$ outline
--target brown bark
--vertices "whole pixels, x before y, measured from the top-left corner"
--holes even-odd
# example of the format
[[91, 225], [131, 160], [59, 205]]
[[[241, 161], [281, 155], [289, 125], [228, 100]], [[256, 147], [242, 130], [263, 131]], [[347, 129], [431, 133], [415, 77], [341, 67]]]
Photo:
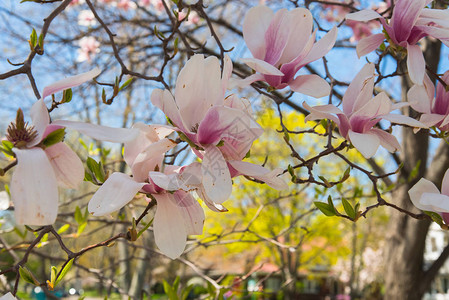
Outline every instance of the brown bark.
[[[410, 300], [421, 299], [433, 279], [444, 261], [445, 256], [449, 255], [449, 250], [444, 252], [441, 260], [436, 263], [428, 271], [423, 269], [423, 257], [427, 232], [430, 224], [429, 220], [417, 220], [393, 210], [390, 220], [390, 232], [387, 238], [386, 253], [385, 292], [385, 299], [406, 299]], [[402, 132], [402, 142], [403, 150], [401, 158], [404, 166], [399, 177], [398, 188], [392, 197], [396, 204], [410, 211], [419, 211], [414, 208], [409, 199], [408, 191], [421, 177], [425, 177], [439, 186], [445, 171], [449, 166], [449, 147], [445, 145], [439, 148], [438, 152], [433, 162], [427, 167], [428, 156], [434, 156], [428, 152], [429, 140], [427, 131], [421, 131], [416, 135], [410, 128], [404, 128]], [[427, 65], [433, 70], [437, 69], [440, 51], [440, 43], [434, 42], [429, 44], [425, 53]], [[418, 176], [408, 181], [409, 174], [420, 161]], [[410, 82], [406, 78], [402, 84], [404, 101], [406, 93], [410, 86]], [[409, 113], [412, 117], [416, 117], [414, 112], [410, 108]]]

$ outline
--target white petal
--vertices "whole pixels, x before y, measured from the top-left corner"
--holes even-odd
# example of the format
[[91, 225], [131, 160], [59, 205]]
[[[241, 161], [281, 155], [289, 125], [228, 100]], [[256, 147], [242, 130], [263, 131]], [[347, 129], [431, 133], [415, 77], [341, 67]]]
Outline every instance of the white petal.
[[98, 140], [111, 142], [118, 143], [122, 143], [130, 141], [134, 139], [138, 136], [139, 132], [137, 129], [120, 128], [116, 128], [105, 126], [75, 121], [62, 120], [58, 120], [51, 123], [55, 125], [60, 125], [68, 128], [76, 130], [94, 139]]
[[277, 190], [288, 190], [288, 186], [283, 179], [277, 176], [282, 173], [283, 170], [279, 168], [272, 171], [262, 166], [257, 165], [250, 163], [242, 161], [230, 161], [229, 163], [240, 173], [254, 178], [260, 180], [264, 182], [269, 186]]
[[326, 55], [332, 48], [335, 44], [338, 33], [338, 29], [334, 26], [331, 30], [316, 43], [313, 46], [306, 57], [301, 61], [301, 65], [305, 65], [309, 63], [319, 59]]
[[373, 128], [368, 132], [371, 132], [378, 136], [380, 140], [380, 144], [388, 151], [392, 153], [401, 150], [401, 147], [396, 137], [389, 133], [384, 131], [377, 128]]
[[353, 13], [351, 13], [347, 14], [345, 18], [348, 20], [360, 21], [365, 22], [376, 19], [380, 18], [384, 18], [381, 15], [376, 12], [375, 11], [366, 9], [367, 10], [363, 10]]
[[262, 60], [254, 58], [245, 58], [240, 60], [257, 72], [264, 74], [270, 75], [283, 76], [284, 75], [279, 69], [272, 65]]
[[33, 125], [36, 130], [38, 134], [38, 136], [32, 141], [28, 144], [28, 148], [36, 145], [42, 141], [44, 133], [46, 128], [49, 124], [50, 123], [50, 119], [47, 108], [42, 98], [33, 104], [33, 105], [30, 110], [30, 114]]
[[53, 168], [56, 177], [60, 186], [67, 188], [77, 188], [79, 184], [83, 181], [85, 172], [83, 164], [77, 154], [71, 150], [68, 146], [61, 142], [60, 142], [45, 149], [45, 152]]
[[255, 73], [243, 79], [230, 78], [228, 86], [229, 89], [240, 88], [244, 88], [248, 86], [254, 82], [259, 81], [264, 81], [265, 79], [264, 75], [263, 74]]
[[440, 194], [430, 193], [423, 193], [420, 200], [420, 204], [423, 206], [431, 209], [425, 209], [428, 210], [438, 212], [442, 212], [449, 213], [449, 196]]
[[42, 99], [44, 99], [49, 95], [56, 93], [56, 92], [75, 87], [83, 83], [92, 79], [97, 76], [101, 73], [101, 69], [96, 68], [92, 70], [91, 71], [70, 77], [63, 79], [48, 86], [44, 88], [42, 96]]
[[245, 16], [243, 23], [243, 36], [246, 44], [249, 49], [255, 58], [263, 59], [265, 57], [266, 49], [265, 38], [265, 34], [274, 16], [274, 12], [266, 6], [256, 6], [249, 9]]
[[428, 210], [432, 211], [431, 207], [430, 206], [421, 204], [421, 199], [423, 194], [426, 193], [430, 193], [434, 195], [439, 195], [440, 193], [437, 187], [430, 181], [424, 178], [421, 178], [408, 192], [413, 205], [422, 210]]
[[376, 152], [380, 144], [380, 142], [379, 137], [373, 134], [366, 133], [362, 134], [363, 133], [357, 133], [350, 130], [349, 130], [348, 134], [351, 142], [360, 152], [365, 158], [369, 158], [373, 156]]
[[157, 206], [153, 224], [154, 235], [156, 244], [161, 251], [163, 253], [172, 259], [175, 259], [181, 255], [185, 248], [187, 237], [187, 233], [183, 215], [176, 204], [171, 200], [168, 194], [155, 194], [154, 196], [157, 201]]
[[442, 182], [441, 189], [441, 193], [449, 196], [449, 168], [445, 173]]
[[7, 192], [5, 191], [1, 191], [0, 194], [0, 211], [8, 209], [10, 205], [10, 200]]
[[57, 180], [52, 167], [45, 153], [41, 148], [22, 149], [12, 148], [16, 155], [18, 162], [13, 174], [11, 181], [11, 198], [15, 207], [15, 216], [17, 224], [38, 225], [48, 225], [53, 224], [56, 218], [58, 209], [58, 198]]
[[202, 170], [203, 184], [205, 191], [207, 195], [213, 202], [221, 204], [223, 202], [228, 199], [232, 191], [232, 185], [230, 173], [226, 162], [221, 152], [217, 147], [213, 146], [206, 147], [202, 165]]
[[409, 90], [407, 93], [407, 97], [408, 101], [409, 102], [411, 107], [417, 111], [423, 113], [431, 113], [431, 102], [433, 98], [429, 98], [426, 88], [422, 85], [413, 85]]
[[355, 110], [356, 103], [358, 104], [358, 108], [362, 106], [372, 98], [372, 95], [374, 83], [374, 75], [375, 67], [373, 63], [368, 63], [358, 72], [348, 87], [344, 95], [342, 100], [343, 108], [344, 113], [349, 116]]
[[407, 66], [410, 78], [413, 83], [421, 85], [423, 84], [424, 77], [425, 71], [425, 62], [423, 54], [421, 49], [419, 45], [407, 45]]
[[10, 292], [4, 295], [5, 296], [0, 297], [0, 300], [17, 300], [17, 298], [15, 298]]
[[289, 84], [290, 88], [294, 91], [300, 93], [317, 98], [328, 96], [330, 92], [330, 87], [326, 80], [315, 74], [309, 75], [301, 75], [297, 77], [291, 82]]
[[131, 201], [137, 193], [145, 184], [137, 182], [127, 175], [119, 172], [115, 172], [108, 178], [92, 197], [88, 205], [89, 212], [95, 216], [101, 216], [113, 213], [121, 208]]

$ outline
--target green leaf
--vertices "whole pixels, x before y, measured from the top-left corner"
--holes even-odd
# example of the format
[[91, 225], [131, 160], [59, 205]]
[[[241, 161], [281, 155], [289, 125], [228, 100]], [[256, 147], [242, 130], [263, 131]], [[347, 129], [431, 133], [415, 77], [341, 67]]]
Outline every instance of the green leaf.
[[354, 209], [350, 203], [344, 198], [342, 198], [342, 202], [344, 209], [346, 213], [350, 218], [354, 220], [356, 216]]
[[63, 141], [65, 134], [65, 128], [60, 128], [50, 133], [42, 142], [44, 146], [48, 148], [49, 147], [53, 145]]
[[64, 233], [66, 231], [70, 228], [70, 224], [66, 224], [62, 226], [58, 229], [57, 233], [60, 234]]
[[335, 216], [336, 214], [334, 208], [328, 204], [323, 202], [319, 202], [317, 201], [313, 203], [315, 204], [315, 205], [324, 215], [329, 216]]
[[429, 215], [434, 222], [440, 225], [443, 225], [443, 220], [440, 214], [439, 214], [435, 212], [429, 211], [422, 211], [426, 214]]
[[288, 167], [288, 171], [291, 176], [294, 176], [295, 175], [294, 172], [293, 168], [289, 163]]
[[73, 96], [72, 89], [70, 88], [68, 89], [63, 91], [63, 94], [62, 103], [67, 103], [71, 101], [72, 99], [72, 94]]
[[51, 269], [51, 276], [50, 281], [54, 288], [55, 279], [56, 281], [57, 272], [57, 268], [54, 266], [52, 266]]
[[132, 77], [130, 78], [126, 81], [120, 86], [119, 91], [120, 91], [125, 88], [132, 82], [134, 78]]
[[173, 290], [176, 291], [178, 290], [180, 281], [180, 276], [177, 276], [173, 284]]
[[410, 173], [408, 179], [409, 182], [416, 178], [418, 174], [421, 163], [421, 159], [420, 161], [419, 159], [417, 163]]
[[43, 50], [44, 46], [43, 48], [44, 42], [44, 37], [42, 33], [41, 35], [40, 33], [39, 38], [38, 44], [41, 50]]
[[144, 228], [141, 229], [137, 234], [137, 238], [139, 238], [143, 233], [144, 232], [150, 227], [153, 222], [154, 219], [152, 220], [145, 225]]
[[82, 224], [84, 221], [84, 219], [80, 209], [79, 206], [76, 206], [74, 217], [75, 217], [75, 221], [79, 224]]
[[32, 32], [30, 36], [30, 44], [33, 49], [36, 46], [37, 42], [37, 34], [35, 29], [33, 27]]
[[93, 178], [90, 172], [91, 171], [87, 171], [86, 169], [85, 174], [84, 181], [91, 182], [93, 182]]
[[176, 292], [172, 286], [164, 280], [163, 283], [164, 290], [169, 299], [170, 300], [178, 300], [178, 297]]
[[82, 233], [85, 229], [87, 224], [87, 222], [85, 222], [78, 226], [77, 234], [78, 236], [82, 234]]
[[61, 271], [55, 283], [55, 286], [63, 279], [71, 268], [73, 264], [74, 258], [72, 258], [64, 267]]
[[19, 273], [21, 278], [25, 281], [29, 283], [37, 286], [41, 284], [40, 283], [35, 277], [32, 273], [31, 271], [30, 271], [25, 267], [20, 266], [19, 269]]

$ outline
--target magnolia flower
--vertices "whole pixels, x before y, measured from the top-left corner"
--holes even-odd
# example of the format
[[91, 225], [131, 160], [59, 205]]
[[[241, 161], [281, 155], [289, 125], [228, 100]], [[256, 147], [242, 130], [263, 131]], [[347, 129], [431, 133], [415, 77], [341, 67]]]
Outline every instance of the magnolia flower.
[[[184, 139], [189, 142], [197, 156], [202, 159], [201, 172], [202, 183], [205, 193], [211, 202], [220, 204], [228, 198], [232, 191], [231, 172], [234, 172], [229, 165], [230, 161], [241, 160], [246, 156], [254, 140], [258, 138], [263, 131], [250, 115], [250, 104], [234, 96], [230, 96], [225, 99], [225, 90], [232, 71], [232, 64], [229, 57], [225, 56], [225, 64], [222, 78], [219, 62], [215, 56], [204, 59], [203, 55], [194, 55], [186, 64], [178, 76], [175, 91], [175, 99], [168, 90], [154, 90], [151, 97], [152, 103], [163, 111], [181, 134]], [[238, 170], [245, 174], [245, 170]]]
[[100, 44], [96, 39], [95, 37], [90, 36], [88, 37], [84, 37], [79, 40], [79, 45], [80, 49], [78, 49], [78, 55], [77, 60], [78, 62], [89, 61], [98, 53], [100, 52]]
[[330, 88], [327, 82], [317, 75], [303, 75], [295, 76], [300, 69], [309, 63], [321, 58], [328, 53], [335, 43], [337, 35], [337, 28], [335, 27], [315, 44], [316, 29], [312, 34], [313, 18], [310, 12], [304, 8], [299, 8], [289, 11], [282, 9], [275, 13], [269, 8], [265, 6], [258, 6], [250, 9], [246, 15], [243, 24], [243, 37], [254, 58], [243, 59], [244, 62], [258, 73], [251, 75], [239, 83], [240, 87], [256, 81], [265, 81], [271, 86], [277, 89], [281, 89], [289, 86], [294, 91], [315, 97], [322, 97], [329, 94]]
[[184, 11], [186, 10], [181, 10], [183, 11], [178, 11], [178, 20], [180, 21], [184, 21], [182, 20], [186, 19], [184, 23], [187, 25], [198, 24], [200, 20], [200, 18], [197, 12], [195, 11], [190, 11], [188, 15], [187, 16], [187, 12]]
[[342, 101], [343, 111], [333, 105], [324, 105], [311, 107], [304, 102], [303, 106], [311, 112], [304, 120], [329, 119], [333, 121], [338, 125], [340, 133], [343, 137], [351, 142], [361, 153], [366, 158], [372, 157], [376, 152], [380, 144], [390, 152], [399, 150], [400, 146], [397, 140], [393, 135], [382, 130], [374, 127], [381, 119], [399, 124], [403, 124], [415, 127], [426, 127], [425, 125], [409, 117], [397, 114], [391, 114], [390, 112], [406, 105], [402, 103], [393, 105], [387, 95], [383, 92], [372, 98], [374, 83], [374, 64], [370, 63], [364, 66], [347, 88]]
[[115, 142], [119, 142], [134, 138], [133, 132], [123, 129], [119, 129], [71, 121], [56, 121], [51, 123], [44, 99], [51, 94], [77, 86], [99, 75], [99, 69], [64, 79], [44, 88], [42, 98], [33, 105], [30, 112], [32, 122], [31, 126], [24, 122], [23, 115], [19, 109], [16, 121], [7, 128], [7, 138], [14, 146], [12, 150], [16, 156], [17, 162], [11, 181], [11, 196], [15, 209], [15, 216], [17, 224], [38, 225], [48, 225], [54, 223], [58, 209], [58, 185], [67, 188], [76, 188], [84, 177], [84, 168], [80, 159], [68, 146], [61, 142], [65, 132], [60, 131], [65, 127], [74, 128], [94, 138]]
[[17, 300], [16, 296], [15, 298], [10, 292], [4, 295], [5, 296], [0, 297], [0, 300]]
[[[425, 61], [422, 52], [418, 43], [423, 37], [430, 36], [440, 40], [447, 46], [449, 46], [449, 10], [429, 9], [424, 7], [433, 0], [397, 0], [395, 4], [392, 17], [388, 23], [381, 15], [372, 10], [364, 10], [347, 15], [345, 19], [357, 21], [367, 21], [379, 19], [383, 26], [386, 33], [388, 42], [392, 45], [399, 46], [407, 50], [407, 66], [410, 78], [415, 84], [422, 85], [425, 72]], [[377, 49], [385, 39], [385, 35], [382, 33], [363, 38], [357, 45], [357, 53], [359, 57], [363, 56]]]
[[90, 10], [83, 10], [79, 13], [78, 18], [78, 25], [88, 27], [96, 25], [97, 23], [96, 19], [92, 11]]
[[[439, 81], [437, 84], [435, 96], [435, 87], [433, 83], [427, 75], [425, 75], [423, 85], [415, 85], [407, 92], [408, 101], [411, 107], [422, 114], [419, 121], [430, 127], [435, 126], [444, 131], [449, 131], [449, 92], [447, 92], [444, 86]], [[441, 79], [445, 82], [449, 84], [449, 71], [446, 71]]]
[[[139, 191], [151, 195], [156, 199], [157, 205], [153, 225], [156, 244], [163, 253], [173, 259], [181, 255], [185, 247], [188, 235], [201, 234], [205, 217], [203, 210], [197, 201], [187, 192], [180, 190], [170, 193], [154, 183], [149, 177], [149, 173], [161, 169], [165, 152], [174, 147], [176, 143], [165, 137], [174, 130], [163, 126], [147, 126], [139, 122], [132, 127], [139, 129], [139, 137], [125, 144], [124, 159], [131, 168], [133, 177], [117, 172], [112, 174], [97, 191], [89, 202], [88, 209], [94, 216], [103, 216], [118, 210], [132, 200]], [[175, 172], [176, 166], [166, 166], [165, 173]]]
[[449, 224], [449, 170], [447, 170], [444, 175], [441, 187], [441, 193], [435, 185], [430, 181], [422, 177], [408, 192], [411, 200], [414, 205], [419, 209], [426, 211], [431, 211], [436, 212], [441, 214], [446, 224]]
[[117, 3], [117, 7], [122, 9], [126, 11], [128, 11], [130, 9], [136, 9], [137, 7], [136, 3], [130, 0], [121, 0]]

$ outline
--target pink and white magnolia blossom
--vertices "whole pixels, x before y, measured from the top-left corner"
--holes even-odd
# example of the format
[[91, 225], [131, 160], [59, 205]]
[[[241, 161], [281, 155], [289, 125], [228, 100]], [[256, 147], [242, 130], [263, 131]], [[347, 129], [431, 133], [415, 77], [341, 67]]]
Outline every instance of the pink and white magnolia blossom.
[[100, 44], [96, 39], [95, 37], [91, 36], [87, 37], [84, 37], [79, 40], [79, 45], [77, 61], [80, 62], [86, 61], [90, 61], [96, 54], [100, 52]]
[[[447, 92], [444, 86], [438, 81], [435, 95], [435, 86], [426, 73], [424, 78], [423, 85], [415, 85], [407, 92], [408, 101], [411, 107], [422, 114], [419, 121], [430, 127], [435, 126], [443, 131], [449, 131], [449, 92]], [[445, 82], [449, 84], [449, 71], [446, 71], [441, 79]]]
[[117, 8], [123, 9], [123, 10], [127, 11], [131, 9], [132, 10], [137, 8], [137, 7], [136, 3], [130, 0], [119, 0], [117, 4]]
[[378, 128], [373, 127], [382, 119], [394, 123], [407, 125], [415, 127], [426, 127], [425, 125], [409, 117], [398, 114], [392, 114], [390, 112], [406, 105], [405, 103], [393, 104], [386, 94], [382, 92], [372, 98], [374, 83], [374, 73], [375, 69], [374, 64], [370, 63], [364, 66], [355, 77], [348, 87], [343, 97], [342, 104], [343, 111], [331, 104], [311, 107], [304, 101], [303, 106], [311, 112], [304, 120], [330, 119], [338, 125], [340, 133], [343, 137], [351, 142], [361, 153], [366, 158], [372, 157], [376, 152], [380, 144], [390, 152], [395, 152], [401, 148], [397, 140], [393, 135]]
[[[163, 253], [173, 259], [179, 257], [184, 250], [188, 235], [201, 234], [205, 217], [203, 209], [190, 193], [182, 190], [177, 190], [172, 193], [155, 184], [149, 177], [150, 172], [157, 172], [161, 169], [165, 152], [174, 147], [176, 143], [165, 137], [174, 130], [165, 126], [148, 126], [138, 122], [133, 127], [139, 129], [139, 137], [125, 144], [124, 159], [131, 168], [133, 177], [117, 172], [112, 174], [97, 191], [88, 204], [88, 210], [95, 216], [103, 216], [118, 210], [131, 201], [139, 191], [151, 195], [156, 199], [157, 205], [153, 225], [156, 244]], [[177, 166], [166, 166], [164, 171], [169, 174], [176, 171]]]
[[92, 11], [90, 10], [83, 10], [79, 13], [78, 18], [78, 25], [83, 26], [90, 27], [96, 25], [97, 23], [96, 19]]
[[330, 86], [326, 81], [317, 75], [312, 74], [295, 76], [300, 69], [310, 63], [323, 57], [334, 46], [337, 36], [337, 27], [333, 28], [315, 44], [316, 29], [312, 34], [313, 18], [309, 10], [302, 8], [297, 8], [291, 11], [281, 9], [275, 13], [269, 8], [265, 6], [257, 6], [250, 9], [246, 15], [243, 24], [243, 37], [254, 58], [242, 59], [246, 64], [257, 72], [237, 83], [241, 87], [256, 81], [265, 81], [271, 86], [277, 89], [282, 89], [288, 86], [294, 91], [315, 97], [322, 97], [328, 95], [330, 91]]
[[84, 167], [78, 156], [66, 145], [62, 142], [57, 142], [49, 146], [44, 145], [45, 138], [54, 131], [68, 126], [95, 138], [115, 142], [120, 142], [134, 138], [133, 133], [125, 129], [119, 129], [79, 122], [61, 120], [50, 123], [50, 119], [44, 99], [51, 94], [77, 86], [99, 75], [100, 69], [95, 69], [88, 72], [61, 80], [44, 88], [41, 99], [33, 105], [30, 112], [33, 127], [23, 126], [20, 135], [17, 131], [17, 122], [8, 129], [8, 139], [15, 145], [12, 150], [15, 154], [17, 162], [11, 181], [11, 198], [14, 204], [15, 217], [18, 224], [37, 225], [48, 225], [54, 223], [58, 209], [58, 185], [67, 188], [76, 188], [82, 181], [84, 177]]
[[164, 112], [176, 128], [187, 140], [198, 157], [202, 159], [201, 172], [202, 184], [204, 191], [210, 202], [220, 204], [229, 198], [232, 190], [231, 176], [237, 172], [251, 176], [245, 172], [253, 172], [249, 165], [238, 165], [238, 171], [233, 166], [233, 161], [241, 161], [247, 154], [254, 140], [262, 134], [263, 130], [250, 115], [250, 104], [244, 100], [232, 95], [225, 98], [225, 93], [229, 78], [232, 72], [232, 63], [226, 55], [222, 78], [220, 67], [217, 57], [209, 57], [205, 59], [202, 55], [194, 55], [181, 70], [177, 79], [174, 98], [168, 90], [154, 90], [151, 97], [152, 103]]
[[[372, 10], [364, 10], [354, 13], [348, 14], [345, 19], [357, 21], [370, 21], [378, 18], [382, 24], [387, 36], [387, 41], [392, 45], [397, 45], [407, 50], [407, 66], [410, 78], [413, 83], [421, 85], [423, 83], [425, 71], [425, 61], [420, 47], [418, 43], [424, 37], [429, 36], [440, 40], [447, 46], [449, 46], [449, 11], [447, 10], [424, 8], [433, 0], [397, 0], [395, 4], [392, 16], [388, 23], [381, 15]], [[357, 46], [357, 53], [359, 57], [363, 56], [373, 51], [379, 47], [385, 39], [385, 35], [382, 32], [365, 38], [360, 41]]]
[[183, 22], [187, 25], [196, 25], [199, 23], [200, 19], [200, 18], [197, 12], [195, 11], [190, 11], [188, 15], [187, 14], [187, 10], [181, 10], [183, 11], [178, 11], [178, 20], [180, 21], [184, 21], [182, 20], [187, 19]]
[[447, 170], [444, 175], [442, 182], [441, 189], [441, 193], [437, 188], [434, 183], [422, 177], [408, 192], [411, 200], [414, 205], [419, 209], [425, 211], [429, 211], [436, 212], [441, 214], [446, 224], [449, 224], [449, 170]]

